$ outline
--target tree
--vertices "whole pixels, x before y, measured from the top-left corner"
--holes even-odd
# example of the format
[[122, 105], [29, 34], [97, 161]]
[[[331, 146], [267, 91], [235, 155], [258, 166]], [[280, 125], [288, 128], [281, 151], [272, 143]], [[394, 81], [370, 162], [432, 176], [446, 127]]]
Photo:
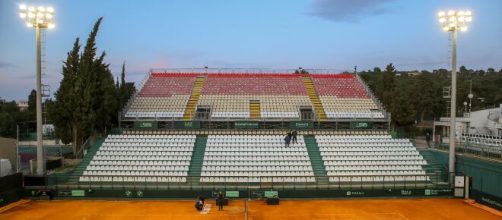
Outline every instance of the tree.
[[6, 101], [2, 101], [4, 102], [0, 102], [0, 137], [8, 137], [15, 138], [16, 136], [16, 129], [17, 123], [24, 121], [26, 121], [28, 117], [28, 113], [25, 111], [26, 112], [21, 112], [17, 106], [17, 105], [15, 101], [8, 102]]
[[126, 104], [131, 97], [136, 91], [136, 89], [133, 83], [126, 82], [125, 77], [125, 61], [122, 66], [121, 74], [121, 78], [120, 85], [118, 91], [120, 99], [120, 100], [118, 107], [119, 112]]
[[306, 70], [302, 68], [300, 68], [294, 71], [296, 72], [293, 73], [298, 74], [308, 74], [310, 73]]
[[97, 131], [104, 132], [108, 126], [112, 123], [114, 118], [116, 118], [116, 113], [118, 109], [118, 105], [120, 102], [120, 97], [117, 97], [117, 94], [115, 84], [112, 73], [109, 69], [109, 64], [104, 64], [103, 60], [106, 53], [103, 53], [101, 57], [97, 61], [97, 74], [99, 81], [97, 89], [101, 95], [94, 100], [95, 104], [94, 108], [96, 113], [96, 121], [94, 127]]
[[393, 99], [396, 94], [395, 90], [396, 84], [395, 86], [396, 71], [392, 63], [391, 63], [386, 66], [385, 72], [383, 72], [380, 85], [381, 85], [381, 100], [388, 109], [392, 109], [394, 103]]
[[36, 90], [32, 89], [28, 97], [28, 111], [31, 112], [35, 112], [36, 110]]
[[80, 46], [78, 37], [75, 42], [73, 48], [68, 54], [67, 59], [63, 66], [63, 78], [59, 88], [55, 95], [56, 99], [52, 106], [51, 115], [56, 126], [56, 135], [65, 143], [72, 142], [74, 147], [74, 153], [78, 153], [85, 139], [90, 136], [95, 132], [101, 132], [111, 125], [111, 119], [116, 114], [117, 108], [117, 96], [115, 84], [108, 64], [103, 63], [106, 53], [104, 52], [97, 58], [96, 37], [103, 18], [99, 18], [90, 33], [82, 53], [80, 54]]
[[67, 55], [67, 59], [63, 64], [62, 73], [63, 77], [60, 83], [59, 89], [55, 92], [55, 102], [49, 109], [49, 114], [53, 120], [55, 127], [55, 132], [57, 137], [62, 140], [64, 144], [73, 143], [73, 150], [75, 154], [77, 150], [78, 126], [78, 122], [76, 116], [76, 111], [79, 103], [77, 102], [80, 98], [77, 95], [75, 85], [76, 87], [76, 81], [79, 74], [80, 60], [80, 47], [79, 38], [77, 38], [74, 43], [73, 48]]
[[16, 133], [15, 123], [14, 119], [12, 115], [5, 111], [0, 111], [0, 136], [3, 137], [15, 137], [15, 131]]

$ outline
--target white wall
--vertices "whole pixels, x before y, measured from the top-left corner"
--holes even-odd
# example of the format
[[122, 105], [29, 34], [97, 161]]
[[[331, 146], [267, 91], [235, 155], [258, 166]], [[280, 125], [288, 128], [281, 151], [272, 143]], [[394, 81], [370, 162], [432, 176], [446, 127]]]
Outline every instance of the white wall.
[[477, 111], [471, 113], [470, 117], [470, 133], [477, 134], [477, 133], [498, 136], [498, 129], [496, 129], [496, 127], [497, 123], [488, 119], [488, 114], [489, 116], [490, 111], [502, 111], [502, 103], [500, 107], [501, 108], [495, 108]]

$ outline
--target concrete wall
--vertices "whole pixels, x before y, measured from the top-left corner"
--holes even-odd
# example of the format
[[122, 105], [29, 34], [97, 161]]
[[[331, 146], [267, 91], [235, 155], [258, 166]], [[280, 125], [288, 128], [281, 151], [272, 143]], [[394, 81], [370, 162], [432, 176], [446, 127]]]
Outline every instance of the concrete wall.
[[4, 138], [0, 137], [0, 158], [7, 159], [9, 159], [11, 163], [13, 168], [15, 168], [16, 164], [16, 139], [6, 138]]

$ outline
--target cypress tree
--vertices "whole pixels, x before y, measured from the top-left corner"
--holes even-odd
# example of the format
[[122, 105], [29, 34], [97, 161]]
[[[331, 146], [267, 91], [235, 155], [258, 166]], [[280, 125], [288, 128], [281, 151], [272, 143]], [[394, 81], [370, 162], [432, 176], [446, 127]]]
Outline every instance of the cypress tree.
[[67, 144], [71, 142], [73, 143], [74, 154], [76, 151], [76, 140], [74, 135], [77, 134], [77, 122], [75, 119], [75, 112], [77, 105], [77, 101], [75, 84], [79, 71], [80, 55], [79, 57], [80, 49], [79, 37], [74, 42], [73, 48], [67, 55], [67, 59], [63, 64], [62, 73], [63, 77], [60, 83], [60, 85], [55, 95], [55, 101], [51, 108], [48, 109], [51, 117], [55, 126], [56, 136], [60, 138], [63, 143]]

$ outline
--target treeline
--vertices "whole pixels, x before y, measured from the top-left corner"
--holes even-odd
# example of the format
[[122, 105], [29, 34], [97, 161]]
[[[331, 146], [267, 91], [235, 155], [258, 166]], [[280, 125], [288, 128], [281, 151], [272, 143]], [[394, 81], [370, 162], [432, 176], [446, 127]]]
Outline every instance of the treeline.
[[[432, 72], [426, 71], [413, 71], [401, 72], [395, 69], [393, 65], [389, 63], [384, 70], [377, 68], [371, 70], [360, 72], [361, 76], [392, 115], [392, 121], [393, 125], [398, 127], [407, 126], [411, 126], [418, 122], [435, 119], [445, 116], [448, 109], [447, 107], [449, 99], [443, 99], [443, 88], [451, 86], [451, 72], [445, 69], [432, 70]], [[472, 111], [495, 107], [502, 103], [502, 70], [496, 71], [492, 68], [486, 70], [478, 70], [468, 69], [462, 65], [457, 73], [457, 115], [461, 116], [464, 112], [464, 102], [469, 103], [468, 95], [472, 84], [472, 92], [474, 96], [472, 100]]]

